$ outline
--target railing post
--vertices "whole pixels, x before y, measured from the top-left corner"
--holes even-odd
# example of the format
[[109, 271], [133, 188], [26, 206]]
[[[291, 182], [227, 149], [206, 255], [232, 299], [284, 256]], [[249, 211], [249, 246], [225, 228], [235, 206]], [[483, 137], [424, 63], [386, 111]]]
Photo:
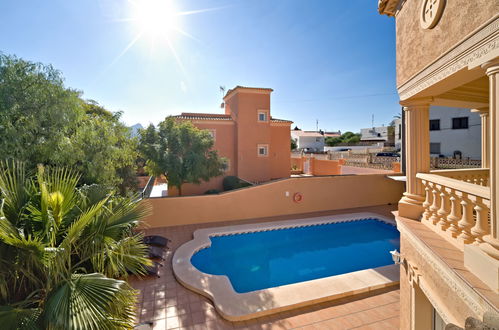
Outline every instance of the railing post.
[[448, 198], [446, 189], [444, 186], [440, 186], [440, 207], [437, 213], [439, 220], [437, 224], [438, 228], [443, 231], [446, 231], [449, 226], [449, 224], [447, 220], [447, 216], [449, 213], [449, 209], [450, 203], [449, 198]]
[[462, 193], [461, 200], [462, 211], [462, 215], [460, 221], [458, 222], [458, 226], [461, 232], [458, 236], [459, 241], [464, 244], [468, 244], [473, 241], [473, 237], [471, 234], [470, 230], [474, 224], [473, 219], [473, 206], [471, 202], [466, 193]]
[[483, 243], [483, 236], [489, 232], [487, 226], [488, 228], [488, 208], [484, 205], [482, 197], [476, 197], [473, 201], [475, 205], [474, 209], [476, 213], [476, 217], [475, 226], [471, 229], [471, 233], [474, 238], [474, 244], [478, 244]]
[[439, 208], [439, 202], [440, 200], [438, 191], [439, 193], [439, 188], [436, 183], [432, 183], [432, 196], [433, 194], [432, 200], [433, 202], [430, 208], [431, 215], [430, 220], [434, 226], [435, 225], [436, 225], [439, 220], [437, 212], [438, 212]]
[[450, 199], [450, 213], [447, 218], [449, 222], [450, 226], [448, 230], [452, 237], [455, 238], [459, 235], [460, 231], [459, 232], [458, 222], [461, 218], [461, 204], [460, 206], [456, 193], [457, 192], [453, 189], [448, 189], [449, 194], [450, 196], [449, 201]]
[[422, 205], [423, 205], [424, 211], [422, 218], [422, 220], [430, 221], [428, 220], [431, 215], [429, 208], [432, 204], [432, 194], [430, 184], [427, 180], [422, 180], [422, 182], [425, 188], [425, 200]]

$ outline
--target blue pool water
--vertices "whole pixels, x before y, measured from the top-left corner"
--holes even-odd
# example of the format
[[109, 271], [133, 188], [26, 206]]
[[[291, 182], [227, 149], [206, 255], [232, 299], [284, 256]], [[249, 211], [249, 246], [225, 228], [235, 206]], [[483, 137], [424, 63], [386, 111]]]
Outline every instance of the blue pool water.
[[358, 221], [346, 222], [270, 231], [211, 237], [212, 246], [199, 251], [192, 256], [191, 263], [202, 272], [215, 275], [227, 275], [235, 291], [242, 293], [321, 278], [350, 272], [393, 264], [389, 250], [399, 249], [399, 233], [395, 226], [373, 219], [367, 219]]

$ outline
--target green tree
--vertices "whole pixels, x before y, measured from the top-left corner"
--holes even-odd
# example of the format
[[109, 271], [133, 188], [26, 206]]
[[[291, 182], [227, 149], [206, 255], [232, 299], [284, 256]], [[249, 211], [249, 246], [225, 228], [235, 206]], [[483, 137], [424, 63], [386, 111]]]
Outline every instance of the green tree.
[[126, 192], [127, 188], [131, 188], [135, 186], [136, 182], [135, 175], [135, 162], [138, 156], [137, 145], [137, 139], [131, 138], [129, 129], [120, 120], [121, 112], [112, 113], [95, 103], [84, 103], [85, 114], [84, 119], [80, 121], [79, 125], [72, 137], [72, 149], [68, 148], [72, 154], [72, 158], [69, 164], [75, 166], [77, 170], [82, 173], [82, 183], [89, 184], [96, 183], [119, 187], [122, 193]]
[[291, 150], [296, 150], [297, 148], [297, 141], [295, 139], [291, 138], [290, 144], [291, 148]]
[[64, 87], [62, 75], [51, 66], [25, 61], [12, 56], [0, 55], [0, 158], [11, 158], [23, 160], [31, 164], [48, 164], [67, 163], [67, 153], [61, 151], [71, 146], [71, 138], [84, 114], [79, 92]]
[[133, 327], [136, 292], [123, 279], [129, 273], [142, 274], [150, 263], [146, 257], [146, 247], [142, 243], [142, 237], [132, 232], [147, 211], [143, 204], [138, 204], [137, 199], [111, 196], [108, 191], [97, 185], [76, 188], [80, 176], [75, 172], [64, 168], [40, 167], [35, 175], [26, 170], [24, 164], [17, 162], [2, 162], [0, 167], [0, 324], [6, 329], [120, 329]]
[[199, 184], [203, 181], [207, 181], [211, 178], [221, 175], [226, 167], [226, 163], [225, 159], [219, 157], [217, 151], [212, 149], [214, 142], [209, 132], [195, 127], [188, 121], [177, 122], [174, 118], [168, 117], [158, 125], [158, 129], [151, 125], [146, 129], [141, 131], [140, 150], [144, 158], [147, 159], [147, 168], [150, 174], [157, 175], [163, 175], [167, 178], [168, 184], [177, 187], [180, 196], [182, 193], [182, 184], [187, 183]]
[[336, 137], [330, 137], [326, 138], [325, 143], [329, 146], [335, 146], [341, 143], [345, 143], [354, 144], [360, 142], [361, 136], [360, 134], [351, 132], [346, 132], [341, 135], [342, 136]]
[[120, 120], [121, 113], [113, 113], [105, 109], [94, 101], [83, 101], [80, 92], [64, 87], [62, 74], [51, 66], [22, 60], [14, 56], [0, 55], [0, 159], [15, 159], [23, 161], [30, 167], [34, 167], [38, 164], [67, 166], [77, 168], [82, 174], [81, 183], [95, 183], [118, 187], [122, 193], [134, 187], [135, 163], [137, 154], [136, 149], [136, 140], [131, 137], [128, 129]]

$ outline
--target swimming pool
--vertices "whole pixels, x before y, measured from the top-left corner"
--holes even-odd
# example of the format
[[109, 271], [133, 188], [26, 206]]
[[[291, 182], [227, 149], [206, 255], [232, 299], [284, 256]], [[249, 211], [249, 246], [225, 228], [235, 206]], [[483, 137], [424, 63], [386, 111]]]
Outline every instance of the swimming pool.
[[388, 265], [393, 263], [389, 250], [399, 249], [399, 233], [393, 225], [374, 219], [365, 219], [356, 221], [342, 222], [256, 232], [210, 237], [211, 246], [199, 251], [192, 256], [191, 261], [196, 268], [204, 273], [227, 276], [236, 292], [242, 293], [305, 281]]
[[393, 264], [389, 251], [399, 247], [399, 237], [394, 220], [374, 213], [366, 212], [271, 222], [243, 224], [199, 229], [193, 233], [194, 238], [176, 249], [172, 261], [172, 268], [177, 281], [187, 288], [211, 299], [217, 311], [227, 320], [242, 321], [282, 311], [359, 294], [399, 284], [399, 265]]

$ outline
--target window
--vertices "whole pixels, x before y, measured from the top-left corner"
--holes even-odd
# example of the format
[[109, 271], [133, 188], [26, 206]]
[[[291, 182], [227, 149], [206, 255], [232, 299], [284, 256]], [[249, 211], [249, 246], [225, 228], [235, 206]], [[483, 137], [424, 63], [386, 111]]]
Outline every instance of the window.
[[321, 140], [321, 138], [317, 137], [316, 140], [316, 142], [320, 142]]
[[261, 157], [267, 157], [268, 155], [268, 145], [258, 145], [258, 156]]
[[431, 131], [440, 130], [440, 119], [432, 119], [434, 120], [430, 120], [429, 126], [429, 130]]
[[430, 154], [440, 154], [441, 152], [441, 143], [430, 143]]
[[268, 110], [259, 110], [258, 113], [258, 121], [261, 122], [267, 122], [268, 120]]
[[468, 117], [459, 117], [457, 118], [452, 118], [452, 129], [466, 129], [469, 127], [468, 124]]

